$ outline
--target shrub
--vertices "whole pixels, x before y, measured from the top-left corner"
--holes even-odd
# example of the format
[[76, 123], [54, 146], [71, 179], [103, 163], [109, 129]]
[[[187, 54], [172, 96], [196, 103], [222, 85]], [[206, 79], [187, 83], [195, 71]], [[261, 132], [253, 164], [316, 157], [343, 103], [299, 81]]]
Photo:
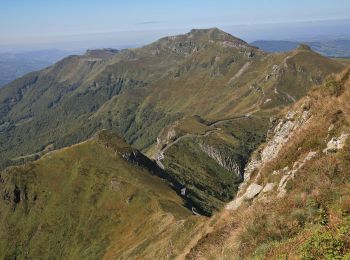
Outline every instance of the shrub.
[[325, 232], [319, 231], [310, 238], [302, 248], [302, 259], [306, 260], [321, 259], [342, 259], [345, 244], [343, 240], [338, 237], [334, 236], [329, 232]]

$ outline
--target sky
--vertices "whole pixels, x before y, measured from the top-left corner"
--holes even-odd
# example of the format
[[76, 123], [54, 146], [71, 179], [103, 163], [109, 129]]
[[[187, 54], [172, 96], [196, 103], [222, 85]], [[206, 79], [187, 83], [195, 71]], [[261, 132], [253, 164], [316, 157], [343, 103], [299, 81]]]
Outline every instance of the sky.
[[[190, 28], [205, 28], [212, 27], [229, 28], [247, 26], [289, 23], [343, 19], [350, 18], [350, 0], [246, 0], [242, 1], [234, 0], [178, 0], [174, 1], [158, 0], [25, 0], [0, 0], [0, 46], [35, 45], [41, 46], [51, 42], [56, 44], [70, 40], [72, 47], [76, 41], [76, 47], [85, 39], [96, 45], [105, 39], [107, 44], [112, 33], [119, 33], [120, 45], [140, 44], [140, 40], [143, 36], [146, 41], [158, 36], [181, 32]], [[254, 38], [252, 34], [246, 37]]]

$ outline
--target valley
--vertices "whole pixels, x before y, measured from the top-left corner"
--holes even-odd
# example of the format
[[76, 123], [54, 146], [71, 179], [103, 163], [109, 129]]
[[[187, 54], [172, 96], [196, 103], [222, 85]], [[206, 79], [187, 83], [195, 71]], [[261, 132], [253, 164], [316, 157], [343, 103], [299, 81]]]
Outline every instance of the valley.
[[282, 259], [322, 259], [325, 254], [330, 260], [348, 256], [350, 248], [349, 233], [348, 155], [349, 115], [349, 70], [347, 60], [325, 58], [303, 43], [288, 53], [267, 53], [217, 28], [194, 29], [185, 34], [165, 37], [141, 48], [118, 50], [109, 49], [91, 50], [82, 55], [72, 55], [43, 70], [25, 75], [0, 89], [0, 239], [0, 258], [11, 259], [82, 259]]

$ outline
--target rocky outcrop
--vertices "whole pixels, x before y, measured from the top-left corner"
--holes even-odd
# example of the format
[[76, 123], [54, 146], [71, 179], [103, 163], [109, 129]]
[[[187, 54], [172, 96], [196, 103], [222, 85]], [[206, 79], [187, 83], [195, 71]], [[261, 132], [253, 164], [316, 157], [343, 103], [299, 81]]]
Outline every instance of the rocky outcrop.
[[[267, 193], [272, 191], [277, 184], [269, 183], [263, 187], [256, 183], [260, 176], [260, 171], [263, 165], [271, 161], [276, 158], [284, 145], [288, 142], [295, 132], [299, 130], [311, 117], [309, 99], [307, 99], [297, 110], [288, 112], [285, 117], [277, 120], [275, 119], [271, 119], [271, 127], [268, 132], [266, 144], [254, 152], [249, 163], [245, 167], [243, 175], [244, 180], [240, 187], [236, 198], [226, 206], [226, 209], [235, 210], [248, 198], [252, 199], [260, 193]], [[296, 172], [309, 160], [313, 158], [316, 154], [315, 152], [310, 152], [304, 159], [303, 161], [294, 163], [292, 171], [286, 168], [280, 171], [284, 173], [278, 186], [279, 197], [283, 197], [286, 191], [285, 188], [289, 179], [294, 178]], [[253, 173], [256, 173], [254, 180], [250, 180]], [[252, 189], [257, 193], [251, 198]], [[255, 188], [259, 186], [259, 189]]]
[[246, 166], [244, 170], [244, 183], [242, 183], [241, 188], [242, 189], [246, 187], [246, 183], [250, 180], [252, 173], [260, 168], [263, 164], [275, 159], [280, 151], [284, 144], [288, 142], [294, 131], [302, 126], [311, 116], [310, 110], [304, 110], [303, 108], [308, 106], [305, 103], [301, 108], [302, 111], [299, 111], [299, 113], [292, 111], [288, 112], [284, 118], [277, 120], [273, 118], [271, 120], [271, 127], [268, 132], [268, 136], [267, 141], [265, 146], [257, 150], [252, 156], [250, 162]]
[[244, 195], [244, 198], [248, 200], [252, 199], [256, 196], [262, 191], [263, 187], [260, 185], [254, 183], [250, 185]]
[[[349, 135], [349, 134], [342, 133], [338, 138], [334, 137], [327, 143], [327, 147], [323, 150], [323, 153], [327, 154], [334, 153], [343, 148], [347, 139]], [[334, 125], [333, 126], [334, 128]]]
[[228, 204], [226, 205], [226, 209], [231, 210], [235, 210], [239, 208], [242, 204], [243, 202], [247, 200], [251, 200], [259, 194], [263, 189], [264, 188], [260, 185], [254, 183], [250, 185], [249, 186], [246, 191], [243, 195], [237, 198]]
[[284, 197], [286, 194], [286, 186], [289, 180], [295, 178], [297, 172], [303, 167], [306, 162], [314, 158], [317, 154], [317, 152], [313, 152], [313, 151], [308, 153], [308, 154], [303, 160], [294, 162], [292, 169], [289, 169], [289, 167], [285, 167], [284, 169], [276, 171], [273, 172], [274, 175], [282, 175], [282, 176], [280, 180], [277, 191], [278, 193], [277, 197]]
[[273, 191], [273, 190], [276, 185], [275, 183], [267, 183], [264, 187], [262, 191], [262, 193], [267, 193]]
[[277, 126], [273, 128], [269, 131], [269, 135], [273, 137], [268, 140], [268, 141], [264, 149], [262, 150], [261, 157], [262, 162], [266, 162], [271, 160], [275, 158], [285, 143], [287, 143], [290, 138], [293, 131], [294, 131], [302, 125], [309, 119], [311, 115], [309, 110], [305, 110], [298, 115], [296, 112], [292, 111], [288, 112], [284, 119], [280, 119], [277, 124]]
[[241, 163], [236, 161], [233, 156], [229, 154], [224, 151], [217, 148], [216, 147], [205, 144], [199, 144], [199, 145], [203, 152], [205, 152], [208, 156], [214, 160], [221, 166], [230, 172], [234, 173], [237, 176], [242, 177], [242, 170]]
[[156, 140], [158, 149], [160, 150], [167, 145], [173, 141], [177, 138], [177, 134], [175, 129], [178, 124], [177, 120], [176, 122], [166, 127], [161, 131]]

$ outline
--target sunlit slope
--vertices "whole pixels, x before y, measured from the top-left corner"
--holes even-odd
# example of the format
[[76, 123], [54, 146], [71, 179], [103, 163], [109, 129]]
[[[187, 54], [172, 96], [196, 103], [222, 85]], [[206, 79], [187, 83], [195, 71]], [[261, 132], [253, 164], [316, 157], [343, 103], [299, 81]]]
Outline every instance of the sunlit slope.
[[183, 35], [167, 37], [141, 48], [120, 51], [119, 53], [111, 53], [107, 50], [91, 52], [81, 56], [71, 56], [42, 71], [33, 73], [15, 81], [0, 90], [0, 149], [2, 166], [18, 163], [17, 157], [37, 152], [52, 144], [57, 148], [66, 146], [86, 139], [101, 128], [114, 129], [130, 143], [141, 149], [147, 149], [152, 145], [161, 129], [173, 122], [185, 116], [199, 115], [207, 120], [216, 120], [263, 109], [275, 109], [293, 102], [304, 95], [311, 86], [321, 83], [327, 75], [341, 70], [344, 64], [322, 57], [304, 46], [290, 53], [278, 54], [267, 54], [216, 28], [204, 30], [195, 30]]
[[200, 217], [193, 216], [191, 212], [183, 206], [184, 202], [170, 187], [165, 181], [154, 175], [158, 168], [119, 138], [102, 131], [98, 136], [83, 143], [49, 153], [39, 160], [25, 166], [10, 168], [0, 173], [0, 191], [1, 195], [0, 212], [0, 258], [27, 258], [40, 259], [44, 258], [87, 259], [107, 258], [126, 259], [138, 257], [152, 259], [179, 254], [199, 228]]
[[350, 109], [349, 105], [350, 91], [350, 69], [331, 78], [322, 86], [309, 92], [309, 94], [280, 114], [271, 127], [267, 141], [257, 149], [245, 170], [245, 180], [238, 193], [238, 197], [227, 205], [225, 210], [217, 215], [217, 224], [212, 233], [202, 238], [187, 257], [187, 259], [217, 259], [223, 257], [229, 259], [350, 259], [350, 156]]

